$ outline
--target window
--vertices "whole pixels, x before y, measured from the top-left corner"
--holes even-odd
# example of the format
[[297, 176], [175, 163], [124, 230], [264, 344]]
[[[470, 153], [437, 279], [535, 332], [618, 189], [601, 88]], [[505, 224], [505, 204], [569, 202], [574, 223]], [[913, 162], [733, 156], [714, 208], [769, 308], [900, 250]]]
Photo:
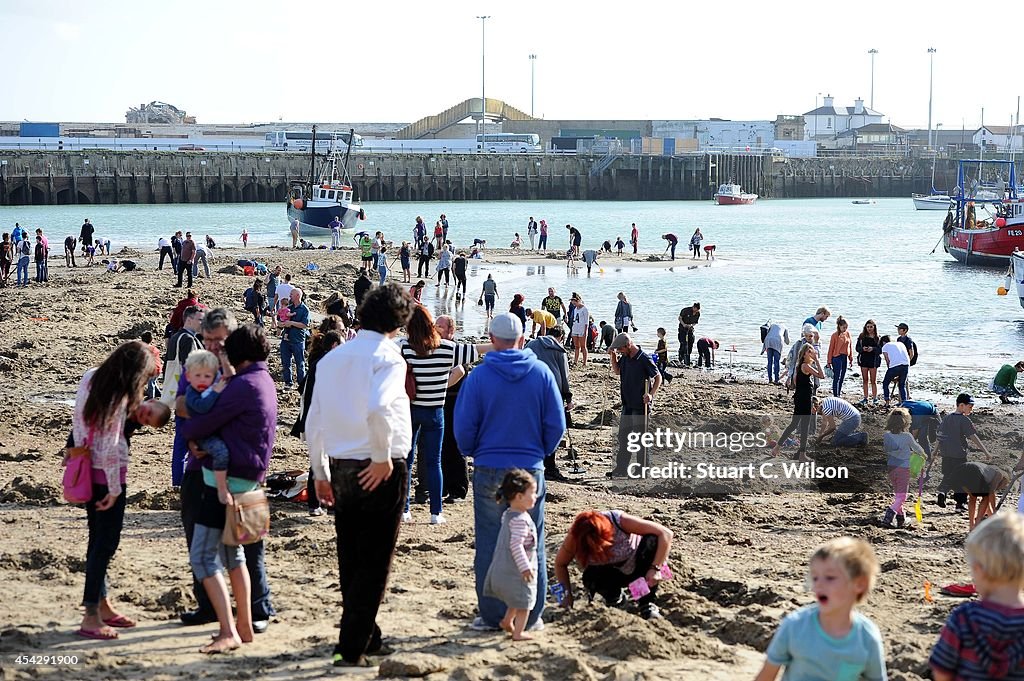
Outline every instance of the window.
[[827, 128], [830, 129], [832, 128], [832, 118], [830, 117], [828, 118], [827, 119]]

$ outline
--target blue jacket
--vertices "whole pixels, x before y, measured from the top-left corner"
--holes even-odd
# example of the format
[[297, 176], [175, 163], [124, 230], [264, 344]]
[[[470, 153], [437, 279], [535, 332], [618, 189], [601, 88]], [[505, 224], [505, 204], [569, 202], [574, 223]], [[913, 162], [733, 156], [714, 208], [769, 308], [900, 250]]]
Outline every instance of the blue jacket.
[[475, 465], [493, 468], [519, 468], [534, 470], [543, 468], [543, 457], [555, 451], [565, 430], [563, 403], [552, 374], [532, 353], [519, 350], [502, 350], [487, 353], [481, 366], [473, 370], [465, 380], [455, 406], [453, 432], [460, 450], [466, 457], [474, 457]]

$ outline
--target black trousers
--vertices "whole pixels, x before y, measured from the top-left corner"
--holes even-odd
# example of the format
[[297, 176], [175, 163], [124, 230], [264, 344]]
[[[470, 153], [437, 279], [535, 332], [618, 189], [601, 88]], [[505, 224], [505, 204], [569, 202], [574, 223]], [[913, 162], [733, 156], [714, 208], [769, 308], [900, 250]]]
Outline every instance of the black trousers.
[[[938, 493], [948, 493], [953, 488], [949, 481], [956, 479], [956, 471], [966, 463], [966, 459], [947, 457], [941, 457], [942, 465], [942, 479], [939, 483], [938, 488]], [[955, 491], [952, 495], [955, 502], [960, 505], [966, 504], [968, 500], [968, 494], [962, 491]]]
[[811, 414], [794, 414], [791, 421], [782, 434], [779, 439], [780, 446], [787, 439], [799, 428], [800, 432], [799, 436], [800, 440], [800, 444], [799, 449], [801, 452], [805, 450], [808, 440], [811, 427], [814, 421], [814, 416]]
[[[635, 555], [635, 565], [632, 571], [627, 574], [614, 565], [595, 565], [587, 567], [582, 573], [582, 582], [592, 601], [594, 594], [600, 594], [609, 605], [617, 603], [623, 589], [638, 578], [643, 578], [653, 565], [658, 546], [658, 535], [643, 535]], [[657, 584], [651, 588], [650, 593], [640, 598], [637, 603], [641, 608], [653, 602], [656, 596]]]
[[698, 359], [697, 366], [699, 367], [703, 365], [709, 368], [712, 366], [711, 352], [709, 343], [702, 339], [697, 342]]
[[330, 463], [333, 493], [335, 498], [335, 525], [337, 536], [337, 550], [343, 606], [339, 632], [339, 640], [333, 652], [349, 662], [357, 662], [361, 656], [380, 647], [381, 632], [375, 620], [387, 586], [405, 503], [408, 471], [404, 460], [392, 459], [394, 469], [391, 477], [371, 492], [364, 490], [358, 480], [358, 475], [370, 462], [332, 459]]
[[429, 277], [429, 268], [430, 258], [426, 256], [420, 255], [418, 259], [417, 276], [421, 278], [426, 276]]
[[183, 275], [187, 274], [188, 281], [187, 285], [190, 289], [193, 285], [193, 272], [192, 263], [187, 263], [180, 260], [177, 272], [177, 284], [180, 288], [182, 285]]
[[691, 355], [693, 350], [695, 337], [694, 330], [692, 325], [684, 325], [679, 331], [678, 338], [680, 342], [679, 359], [687, 365], [691, 365]]
[[450, 268], [446, 268], [437, 271], [437, 280], [440, 284], [442, 277], [442, 273], [444, 278], [444, 282], [447, 287], [450, 283]]
[[[621, 412], [618, 433], [618, 448], [615, 468], [616, 472], [625, 474], [634, 454], [629, 448], [638, 448], [637, 442], [631, 445], [628, 436], [632, 433], [642, 433], [644, 429], [644, 409], [629, 408], [623, 407]], [[646, 465], [646, 452], [641, 446], [635, 453], [636, 461], [642, 465]]]
[[108, 495], [108, 486], [93, 484], [92, 498], [86, 505], [89, 532], [85, 571], [86, 571], [83, 604], [89, 606], [96, 605], [107, 596], [107, 584], [106, 575], [108, 567], [119, 545], [125, 513], [127, 492], [124, 488], [112, 507], [105, 511], [96, 511], [96, 504]]
[[163, 246], [160, 251], [160, 258], [159, 262], [158, 269], [163, 269], [164, 261], [165, 257], [169, 258], [173, 268], [175, 259], [172, 248], [168, 246]]

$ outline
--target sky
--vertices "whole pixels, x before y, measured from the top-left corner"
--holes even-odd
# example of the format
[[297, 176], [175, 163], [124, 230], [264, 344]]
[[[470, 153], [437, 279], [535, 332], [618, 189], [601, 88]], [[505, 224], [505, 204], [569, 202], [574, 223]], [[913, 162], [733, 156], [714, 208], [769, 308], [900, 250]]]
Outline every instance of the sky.
[[122, 1], [0, 0], [0, 39], [8, 66], [0, 90], [0, 120], [123, 122], [127, 108], [155, 100], [172, 103], [204, 123], [305, 122], [411, 122], [481, 94], [481, 26], [486, 23], [486, 95], [531, 113], [531, 54], [535, 54], [534, 115], [551, 119], [693, 119], [774, 120], [777, 114], [805, 114], [830, 93], [837, 104], [852, 106], [858, 96], [871, 105], [871, 49], [875, 49], [874, 107], [901, 128], [928, 126], [929, 47], [934, 47], [933, 127], [977, 129], [983, 119], [990, 125], [1009, 125], [1024, 89], [1014, 40], [999, 37], [1001, 23], [1020, 24], [1021, 5], [1001, 0], [967, 12], [949, 0], [873, 3], [659, 2], [640, 0], [625, 4], [568, 0], [497, 2], [490, 0], [391, 1], [378, 3], [235, 0]]

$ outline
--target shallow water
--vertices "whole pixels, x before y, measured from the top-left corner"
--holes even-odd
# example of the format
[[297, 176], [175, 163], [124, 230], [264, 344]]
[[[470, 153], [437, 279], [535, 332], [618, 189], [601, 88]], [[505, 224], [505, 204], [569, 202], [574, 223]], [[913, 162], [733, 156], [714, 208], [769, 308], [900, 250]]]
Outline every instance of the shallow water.
[[[919, 348], [922, 364], [913, 370], [950, 386], [981, 384], [1004, 363], [1024, 357], [1024, 312], [1013, 297], [997, 297], [995, 290], [1002, 282], [1002, 272], [961, 267], [940, 249], [930, 253], [941, 233], [942, 212], [915, 211], [908, 199], [879, 199], [876, 205], [854, 205], [847, 199], [775, 200], [744, 207], [722, 207], [696, 202], [544, 202], [392, 203], [367, 205], [366, 229], [383, 230], [389, 239], [409, 239], [416, 215], [423, 215], [429, 227], [441, 212], [448, 214], [453, 242], [460, 248], [481, 237], [493, 246], [507, 246], [516, 230], [524, 237], [529, 216], [548, 219], [551, 247], [564, 250], [567, 244], [566, 222], [582, 229], [584, 250], [621, 235], [627, 241], [631, 221], [639, 224], [641, 253], [664, 252], [660, 234], [671, 231], [680, 238], [676, 264], [651, 269], [620, 266], [614, 256], [601, 263], [605, 272], [568, 274], [563, 264], [536, 266], [479, 263], [470, 272], [470, 302], [458, 308], [430, 285], [423, 299], [437, 311], [455, 312], [465, 333], [484, 333], [483, 308], [475, 305], [483, 278], [491, 272], [499, 283], [499, 310], [505, 310], [514, 292], [524, 293], [528, 306], [536, 306], [552, 285], [567, 303], [571, 291], [579, 291], [596, 319], [611, 322], [618, 290], [625, 291], [633, 304], [639, 342], [652, 350], [658, 325], [668, 329], [671, 350], [676, 349], [676, 318], [680, 308], [700, 300], [703, 312], [698, 331], [736, 349], [735, 361], [742, 365], [759, 364], [759, 326], [769, 319], [786, 324], [795, 340], [801, 321], [823, 304], [850, 320], [854, 336], [869, 316], [878, 322], [881, 333], [895, 333], [895, 324], [906, 321]], [[289, 243], [283, 204], [0, 207], [0, 224], [9, 232], [17, 220], [24, 226], [44, 228], [59, 253], [62, 236], [77, 233], [85, 216], [97, 226], [97, 236], [111, 239], [114, 246], [155, 247], [158, 238], [180, 228], [214, 236], [219, 245], [241, 249], [239, 235], [243, 226], [250, 232], [250, 244], [260, 246]], [[690, 261], [684, 246], [697, 225], [717, 248], [717, 261]], [[835, 315], [824, 325], [823, 344], [834, 329]]]

